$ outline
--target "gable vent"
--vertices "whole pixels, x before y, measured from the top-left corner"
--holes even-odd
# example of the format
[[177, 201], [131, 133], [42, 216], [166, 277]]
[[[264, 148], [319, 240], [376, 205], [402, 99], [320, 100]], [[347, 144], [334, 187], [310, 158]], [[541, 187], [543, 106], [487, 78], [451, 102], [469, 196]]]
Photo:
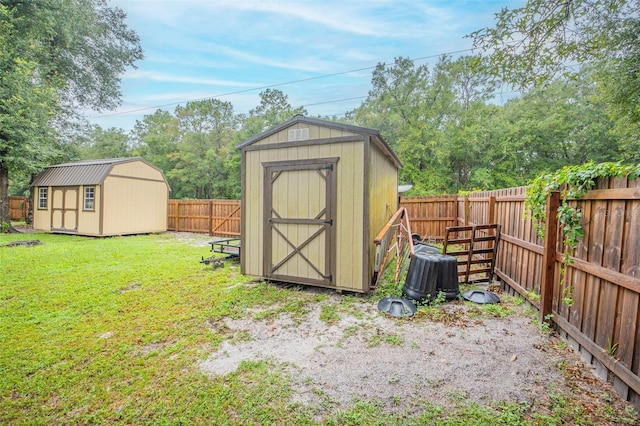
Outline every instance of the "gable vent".
[[290, 129], [288, 132], [288, 141], [297, 141], [308, 140], [309, 138], [309, 128], [303, 128], [299, 129]]

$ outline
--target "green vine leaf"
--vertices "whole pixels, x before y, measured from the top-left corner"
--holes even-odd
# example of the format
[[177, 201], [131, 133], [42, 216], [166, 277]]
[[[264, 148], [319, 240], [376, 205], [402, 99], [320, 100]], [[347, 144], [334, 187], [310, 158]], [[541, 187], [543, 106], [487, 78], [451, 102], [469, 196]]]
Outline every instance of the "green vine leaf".
[[[573, 263], [575, 250], [580, 240], [584, 238], [585, 232], [581, 224], [582, 214], [578, 207], [570, 206], [569, 201], [578, 200], [594, 187], [598, 178], [617, 177], [626, 177], [632, 180], [640, 177], [640, 165], [626, 165], [619, 162], [595, 163], [590, 162], [577, 166], [566, 166], [554, 173], [541, 175], [535, 178], [526, 189], [525, 209], [525, 216], [530, 214], [534, 228], [540, 238], [544, 239], [544, 226], [546, 219], [546, 202], [552, 191], [561, 191], [561, 199], [557, 214], [558, 221], [561, 225], [564, 247], [560, 286], [565, 284], [565, 266]], [[572, 294], [573, 290], [570, 286], [565, 288], [566, 293], [563, 302], [568, 305], [573, 304]]]

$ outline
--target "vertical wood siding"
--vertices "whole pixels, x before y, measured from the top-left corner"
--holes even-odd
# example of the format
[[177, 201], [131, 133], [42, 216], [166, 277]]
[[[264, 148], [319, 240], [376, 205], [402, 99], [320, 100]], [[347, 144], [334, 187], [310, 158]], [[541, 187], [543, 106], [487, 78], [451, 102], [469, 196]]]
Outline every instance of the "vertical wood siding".
[[19, 196], [9, 196], [9, 212], [10, 220], [15, 221], [25, 221], [28, 213], [29, 207], [29, 201], [27, 197]]
[[240, 236], [241, 206], [240, 200], [210, 200], [169, 200], [168, 207], [168, 231], [184, 232], [205, 233], [213, 236], [228, 237], [235, 237]]
[[[244, 272], [250, 275], [262, 276], [264, 269], [262, 253], [264, 249], [263, 209], [264, 189], [262, 163], [275, 161], [338, 157], [336, 176], [337, 180], [337, 205], [336, 230], [337, 240], [335, 244], [337, 262], [335, 283], [338, 288], [357, 291], [362, 291], [362, 262], [354, 260], [354, 253], [363, 253], [363, 187], [364, 183], [363, 142], [347, 142], [330, 144], [246, 151], [244, 176], [245, 194], [244, 216], [246, 220], [243, 251]], [[350, 135], [331, 129], [319, 127], [310, 133], [310, 137], [324, 138]], [[270, 143], [286, 140], [286, 131], [269, 136]], [[289, 194], [278, 194], [285, 197]]]
[[[636, 403], [640, 403], [640, 242], [640, 180], [629, 181], [623, 177], [598, 180], [595, 190], [589, 191], [582, 199], [571, 202], [580, 208], [585, 235], [579, 243], [573, 256], [574, 264], [566, 265], [565, 282], [561, 286], [560, 273], [563, 249], [561, 225], [558, 230], [558, 239], [555, 243], [552, 311], [554, 320], [588, 359], [606, 367], [617, 376], [614, 384], [621, 394]], [[498, 223], [502, 225], [501, 240], [496, 263], [496, 274], [512, 291], [520, 294], [534, 305], [539, 306], [538, 298], [542, 276], [543, 243], [536, 234], [532, 221], [525, 213], [525, 186], [472, 194], [467, 197], [439, 197], [403, 199], [401, 205], [407, 207], [414, 231], [424, 237], [440, 238], [443, 225]], [[562, 302], [564, 297], [572, 297], [573, 303], [569, 305]]]
[[[579, 242], [574, 255], [574, 263], [566, 267], [565, 286], [560, 286], [560, 267], [562, 259], [561, 231], [556, 242], [553, 309], [554, 320], [588, 361], [605, 366], [616, 375], [616, 389], [637, 405], [640, 401], [640, 252], [640, 180], [612, 179], [598, 180], [595, 190], [590, 191], [580, 200], [572, 202], [581, 209], [585, 237]], [[521, 295], [535, 306], [539, 305], [540, 284], [542, 277], [543, 241], [537, 236], [531, 220], [525, 213], [525, 186], [473, 194], [468, 197], [447, 196], [401, 199], [400, 205], [407, 208], [411, 222], [412, 231], [426, 238], [441, 239], [447, 226], [498, 223], [502, 226], [500, 244], [496, 261], [496, 274], [510, 291]], [[337, 152], [320, 152], [318, 145], [299, 151], [299, 156], [337, 155]], [[247, 215], [247, 233], [261, 224], [261, 215]], [[342, 224], [341, 233], [357, 224], [351, 218], [346, 219], [344, 214], [339, 218]], [[342, 189], [342, 203], [357, 192], [357, 185]], [[569, 306], [561, 302], [566, 290], [572, 290], [573, 304]], [[348, 241], [338, 255], [338, 259], [344, 259], [348, 252], [355, 249]], [[264, 151], [262, 155], [269, 161], [274, 161], [275, 155]], [[341, 178], [353, 179], [355, 175], [347, 170]], [[376, 203], [375, 188], [369, 202]], [[354, 245], [363, 240], [353, 238]], [[261, 268], [257, 254], [255, 261]], [[252, 165], [260, 164], [256, 159]]]
[[368, 270], [363, 272], [367, 274], [365, 278], [370, 283], [373, 273], [373, 267], [375, 260], [375, 248], [372, 243], [381, 230], [398, 209], [398, 175], [397, 170], [393, 164], [389, 162], [382, 152], [376, 149], [370, 149], [368, 176], [368, 181], [369, 203], [367, 216], [369, 221], [367, 233], [367, 241], [364, 254]]

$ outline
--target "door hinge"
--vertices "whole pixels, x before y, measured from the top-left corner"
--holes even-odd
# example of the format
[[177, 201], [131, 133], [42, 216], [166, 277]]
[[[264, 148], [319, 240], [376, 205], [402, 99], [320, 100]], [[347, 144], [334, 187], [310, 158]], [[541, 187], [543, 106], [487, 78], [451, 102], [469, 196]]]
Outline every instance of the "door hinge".
[[331, 164], [323, 168], [330, 171], [333, 171], [334, 167], [334, 166], [335, 165]]
[[330, 224], [328, 225], [333, 226], [333, 220], [331, 219], [329, 220], [325, 220], [324, 223], [326, 224]]

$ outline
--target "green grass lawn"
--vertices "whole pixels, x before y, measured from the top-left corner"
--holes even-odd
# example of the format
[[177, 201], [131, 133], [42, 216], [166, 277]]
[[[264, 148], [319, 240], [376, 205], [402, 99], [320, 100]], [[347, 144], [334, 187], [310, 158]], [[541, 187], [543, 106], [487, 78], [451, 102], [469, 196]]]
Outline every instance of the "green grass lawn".
[[[0, 247], [0, 419], [0, 424], [275, 424], [314, 424], [313, 412], [291, 401], [292, 390], [287, 377], [278, 367], [265, 362], [243, 362], [237, 371], [224, 377], [207, 377], [197, 365], [230, 336], [223, 324], [224, 317], [241, 317], [250, 308], [258, 306], [280, 306], [293, 315], [321, 298], [322, 294], [289, 290], [264, 283], [242, 284], [250, 280], [240, 275], [238, 263], [228, 262], [220, 269], [205, 267], [197, 261], [208, 253], [207, 248], [191, 246], [170, 234], [106, 238], [37, 234], [0, 234], [0, 246], [14, 240], [39, 239], [43, 244], [32, 247]], [[346, 412], [338, 412], [326, 422], [333, 424], [521, 424], [526, 420], [523, 407], [514, 403], [498, 407], [462, 406], [454, 413], [427, 405], [424, 413], [414, 418], [395, 418], [377, 410], [374, 403], [363, 401]], [[324, 312], [329, 318], [338, 314]]]
[[249, 279], [240, 275], [238, 266], [229, 262], [223, 269], [213, 271], [197, 262], [208, 250], [179, 243], [169, 234], [97, 239], [64, 235], [0, 235], [0, 245], [16, 239], [37, 238], [44, 244], [33, 247], [0, 247], [0, 367], [0, 424], [103, 423], [182, 423], [221, 424], [234, 417], [237, 423], [259, 423], [261, 418], [269, 418], [279, 404], [286, 405], [286, 390], [270, 384], [275, 379], [255, 366], [237, 374], [251, 377], [255, 385], [264, 387], [263, 397], [273, 399], [263, 404], [239, 399], [238, 383], [246, 381], [211, 380], [199, 371], [197, 365], [223, 338], [213, 325], [226, 315], [237, 315], [247, 304], [268, 302], [278, 296], [275, 287], [259, 284], [248, 292], [246, 287], [233, 285]]

